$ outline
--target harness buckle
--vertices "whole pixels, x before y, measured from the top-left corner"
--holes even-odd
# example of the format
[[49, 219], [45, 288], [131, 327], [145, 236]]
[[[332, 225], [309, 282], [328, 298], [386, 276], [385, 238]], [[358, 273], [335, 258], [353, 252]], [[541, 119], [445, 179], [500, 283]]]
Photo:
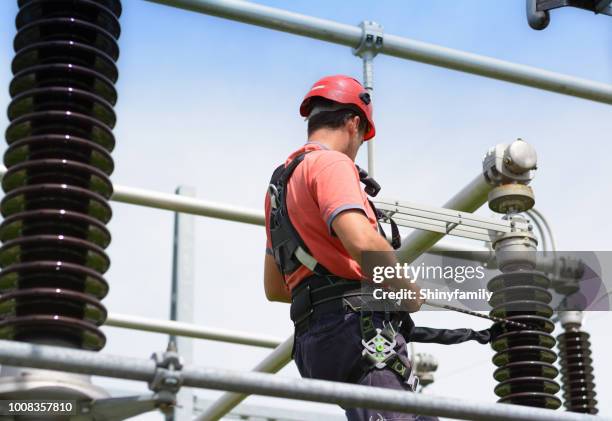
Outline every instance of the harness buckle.
[[279, 198], [279, 194], [278, 190], [274, 184], [269, 184], [268, 189], [270, 200], [271, 205], [272, 209], [276, 209], [278, 208], [280, 204], [278, 198]]
[[310, 317], [314, 311], [311, 299], [311, 285], [307, 285], [299, 291], [292, 299], [292, 303], [290, 309], [290, 317], [293, 322], [295, 326], [299, 325]]
[[375, 368], [381, 369], [387, 366], [387, 360], [391, 357], [396, 354], [395, 348], [396, 344], [395, 338], [390, 338], [386, 335], [383, 334], [383, 330], [379, 328], [376, 328], [376, 334], [368, 340], [362, 339], [362, 344], [364, 348], [361, 355], [366, 358]]

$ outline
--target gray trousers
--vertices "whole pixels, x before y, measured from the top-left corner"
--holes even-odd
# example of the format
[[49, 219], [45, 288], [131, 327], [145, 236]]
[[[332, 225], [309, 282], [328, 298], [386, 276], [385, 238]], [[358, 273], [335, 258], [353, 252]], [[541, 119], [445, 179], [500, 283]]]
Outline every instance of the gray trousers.
[[[308, 330], [296, 336], [294, 348], [294, 360], [302, 376], [308, 378], [345, 382], [351, 382], [359, 384], [407, 391], [407, 393], [412, 393], [401, 377], [390, 369], [372, 369], [358, 379], [351, 379], [351, 375], [356, 372], [355, 367], [364, 367], [364, 363], [361, 357], [363, 347], [361, 343], [361, 335], [358, 313], [338, 313], [325, 313], [317, 318], [311, 319]], [[391, 411], [362, 408], [344, 408], [348, 421], [397, 421], [401, 420], [420, 421], [437, 421], [438, 417], [422, 416]], [[396, 350], [403, 361], [409, 366], [405, 338], [399, 333], [396, 338], [397, 343]], [[382, 328], [383, 314], [376, 313], [374, 319], [375, 326]]]

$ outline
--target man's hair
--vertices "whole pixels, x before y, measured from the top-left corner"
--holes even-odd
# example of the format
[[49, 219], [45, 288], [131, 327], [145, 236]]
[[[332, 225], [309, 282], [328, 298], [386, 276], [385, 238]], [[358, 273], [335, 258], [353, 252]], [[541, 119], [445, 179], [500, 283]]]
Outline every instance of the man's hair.
[[[322, 128], [337, 129], [341, 127], [351, 118], [358, 116], [360, 117], [360, 122], [358, 130], [362, 133], [366, 133], [368, 122], [364, 115], [359, 111], [347, 104], [346, 108], [342, 108], [334, 111], [322, 111], [314, 115], [308, 119], [308, 125], [307, 132], [309, 136], [317, 130]], [[319, 106], [329, 106], [338, 105], [334, 102], [323, 98], [313, 98], [311, 104], [311, 110]]]

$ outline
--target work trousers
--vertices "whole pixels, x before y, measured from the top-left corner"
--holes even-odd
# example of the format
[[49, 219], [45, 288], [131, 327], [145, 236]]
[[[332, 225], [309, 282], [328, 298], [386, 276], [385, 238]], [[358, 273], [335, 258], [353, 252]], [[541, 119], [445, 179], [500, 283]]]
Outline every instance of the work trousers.
[[[362, 357], [363, 346], [361, 342], [360, 317], [359, 313], [351, 312], [332, 312], [312, 317], [307, 330], [296, 335], [294, 347], [294, 360], [302, 376], [308, 378], [344, 382], [351, 382], [363, 385], [402, 390], [412, 392], [401, 377], [389, 368], [379, 369], [374, 368], [366, 373], [365, 368], [365, 362]], [[420, 421], [437, 421], [438, 417], [422, 416], [392, 411], [361, 408], [344, 408], [348, 421], [397, 421], [401, 420]], [[395, 348], [399, 356], [406, 365], [410, 366], [404, 337], [399, 333], [396, 337], [397, 344]], [[374, 326], [381, 328], [384, 318], [382, 313], [374, 313]], [[355, 367], [360, 367], [364, 375], [355, 377]]]

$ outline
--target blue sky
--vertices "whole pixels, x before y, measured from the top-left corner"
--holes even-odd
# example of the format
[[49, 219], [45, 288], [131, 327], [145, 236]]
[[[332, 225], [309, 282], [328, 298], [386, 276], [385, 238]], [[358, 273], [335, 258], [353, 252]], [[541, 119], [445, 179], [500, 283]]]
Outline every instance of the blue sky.
[[[305, 126], [297, 111], [303, 94], [317, 78], [339, 72], [361, 77], [361, 64], [348, 48], [153, 4], [142, 0], [123, 0], [118, 115], [114, 183], [170, 192], [179, 184], [193, 185], [202, 199], [260, 208], [271, 170], [305, 140]], [[612, 120], [609, 106], [379, 55], [375, 61], [375, 115], [377, 126], [377, 179], [383, 186], [382, 196], [439, 206], [480, 171], [481, 159], [489, 147], [521, 137], [535, 145], [540, 163], [534, 186], [538, 208], [548, 216], [563, 250], [610, 250], [610, 169]], [[612, 84], [612, 19], [573, 9], [554, 10], [549, 28], [539, 33], [528, 28], [523, 1], [350, 1], [297, 0], [260, 2], [264, 4], [354, 25], [367, 18], [385, 25], [385, 32]], [[258, 332], [283, 337], [291, 332], [287, 305], [266, 303], [261, 285], [264, 237], [262, 228], [200, 218], [196, 222], [196, 322], [203, 325]], [[163, 319], [168, 318], [171, 263], [172, 213], [113, 203], [111, 269], [107, 275], [112, 290], [104, 302], [110, 311]], [[433, 352], [440, 361], [437, 380], [425, 393], [494, 402], [490, 348], [471, 343], [450, 348], [431, 345], [416, 346], [419, 352]], [[604, 360], [612, 343], [609, 332], [610, 313], [588, 315], [586, 327], [593, 335], [596, 379], [602, 413], [612, 416], [612, 404], [602, 398], [612, 393], [611, 362]], [[266, 350], [196, 341], [195, 363], [248, 370], [267, 354]], [[143, 357], [165, 346], [165, 336], [107, 328], [108, 344], [103, 352]], [[7, 109], [16, 1], [0, 1], [0, 80], [0, 108]], [[486, 322], [439, 312], [415, 314], [416, 323], [432, 326], [485, 328]], [[109, 387], [145, 391], [143, 384], [96, 379]], [[297, 376], [294, 366], [286, 368], [280, 375]], [[285, 406], [290, 403], [269, 399], [251, 398]], [[6, 113], [0, 113], [0, 126], [7, 127]], [[474, 381], [466, 395], [466, 374]], [[146, 415], [141, 419], [160, 419], [159, 415]]]

